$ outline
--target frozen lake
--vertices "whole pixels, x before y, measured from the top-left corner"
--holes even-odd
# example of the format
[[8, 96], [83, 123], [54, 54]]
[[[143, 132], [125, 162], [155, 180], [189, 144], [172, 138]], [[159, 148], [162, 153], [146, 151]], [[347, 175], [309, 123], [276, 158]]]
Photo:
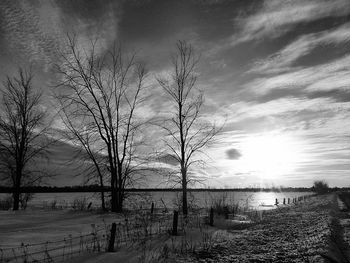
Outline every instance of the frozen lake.
[[[275, 202], [276, 197], [281, 205], [284, 198], [288, 199], [289, 197], [292, 203], [292, 198], [314, 194], [311, 192], [259, 192], [237, 191], [223, 191], [219, 192], [209, 191], [202, 191], [200, 192], [189, 192], [188, 197], [189, 206], [204, 207], [209, 207], [218, 202], [222, 202], [229, 205], [233, 205], [237, 204], [242, 207], [258, 209], [271, 209]], [[172, 209], [177, 207], [181, 202], [181, 193], [172, 191], [163, 191], [161, 192], [150, 192], [128, 193], [129, 197], [126, 201], [125, 206], [128, 208], [136, 209], [143, 208], [150, 208], [152, 202], [154, 202], [156, 208], [165, 208]], [[36, 193], [27, 206], [44, 207], [50, 207], [52, 203], [55, 203], [57, 207], [69, 207], [73, 204], [74, 200], [85, 200], [87, 204], [91, 202], [93, 207], [100, 207], [100, 193]], [[105, 203], [109, 200], [108, 196]], [[6, 194], [0, 194], [2, 197]]]

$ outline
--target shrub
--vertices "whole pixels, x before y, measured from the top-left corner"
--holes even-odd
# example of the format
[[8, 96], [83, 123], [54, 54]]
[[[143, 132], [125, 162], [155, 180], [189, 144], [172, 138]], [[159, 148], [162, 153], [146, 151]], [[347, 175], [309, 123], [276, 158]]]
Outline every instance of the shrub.
[[228, 194], [227, 192], [223, 192], [218, 195], [213, 197], [212, 198], [211, 203], [211, 207], [215, 210], [213, 211], [219, 215], [225, 215], [225, 217], [229, 215], [228, 214], [234, 213], [235, 209], [234, 200], [228, 198]]
[[80, 198], [76, 198], [73, 200], [72, 207], [74, 210], [78, 210], [82, 211], [84, 210], [88, 210], [89, 205], [88, 203], [88, 199], [86, 197], [82, 197]]
[[12, 206], [12, 196], [10, 195], [5, 196], [4, 198], [0, 199], [0, 210], [9, 210]]
[[323, 194], [328, 192], [329, 191], [329, 187], [327, 182], [323, 180], [317, 180], [319, 181], [314, 181], [313, 190], [318, 194]]
[[[197, 201], [195, 196], [192, 192], [188, 191], [187, 194], [188, 210], [191, 211], [197, 211], [199, 208], [197, 204]], [[175, 209], [178, 209], [178, 211], [182, 211], [182, 193], [178, 193], [180, 192], [176, 193], [176, 197], [172, 200], [172, 204]]]

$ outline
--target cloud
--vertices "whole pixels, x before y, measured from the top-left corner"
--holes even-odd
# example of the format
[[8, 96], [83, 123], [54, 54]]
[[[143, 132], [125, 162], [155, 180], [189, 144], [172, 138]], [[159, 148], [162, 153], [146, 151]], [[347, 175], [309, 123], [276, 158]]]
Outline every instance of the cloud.
[[265, 38], [275, 38], [280, 36], [291, 30], [296, 24], [309, 22], [328, 17], [337, 17], [349, 14], [350, 10], [350, 2], [346, 0], [336, 0], [332, 1], [322, 0], [313, 1], [295, 0], [286, 1], [274, 0], [267, 0], [255, 14], [244, 18], [239, 18], [235, 21], [240, 25], [240, 32], [232, 37], [232, 44], [237, 44], [248, 41], [255, 40], [259, 40]]
[[331, 45], [330, 48], [334, 50], [336, 44], [345, 43], [350, 42], [350, 22], [335, 29], [327, 30], [322, 32], [303, 35], [296, 40], [291, 43], [278, 52], [264, 59], [258, 60], [250, 71], [251, 72], [262, 74], [279, 73], [291, 70], [291, 66], [299, 59], [304, 56], [308, 54], [317, 47], [327, 45]]
[[226, 150], [226, 154], [227, 158], [233, 160], [237, 160], [242, 156], [240, 152], [236, 149], [232, 148], [233, 149]]
[[[71, 3], [68, 1], [40, 1], [36, 2], [20, 1], [6, 1], [0, 3], [0, 13], [2, 20], [0, 32], [4, 35], [1, 37], [5, 40], [2, 47], [8, 49], [13, 55], [13, 62], [23, 64], [23, 61], [31, 63], [36, 63], [43, 66], [47, 71], [50, 66], [57, 62], [59, 56], [58, 51], [63, 48], [66, 33], [74, 31], [77, 35], [81, 45], [97, 38], [101, 41], [101, 47], [105, 48], [116, 38], [117, 34], [118, 16], [116, 13], [116, 8], [110, 4], [105, 5], [103, 10], [96, 8], [102, 5], [98, 2], [91, 1], [92, 5], [85, 9], [87, 3], [81, 2], [78, 9], [68, 14], [66, 10], [72, 10], [72, 8], [67, 9], [63, 8]], [[99, 15], [93, 16], [83, 16], [80, 14], [92, 9], [100, 11]]]
[[349, 90], [350, 86], [350, 55], [346, 55], [341, 58], [330, 62], [314, 66], [294, 69], [287, 72], [276, 75], [261, 77], [256, 78], [245, 84], [246, 91], [250, 91], [252, 94], [256, 94], [258, 96], [268, 93], [272, 90], [279, 89], [298, 89], [305, 92], [324, 91], [345, 90]]
[[170, 154], [166, 154], [166, 155], [161, 156], [158, 158], [159, 162], [160, 162], [174, 166], [178, 166], [179, 164], [178, 160], [174, 156]]

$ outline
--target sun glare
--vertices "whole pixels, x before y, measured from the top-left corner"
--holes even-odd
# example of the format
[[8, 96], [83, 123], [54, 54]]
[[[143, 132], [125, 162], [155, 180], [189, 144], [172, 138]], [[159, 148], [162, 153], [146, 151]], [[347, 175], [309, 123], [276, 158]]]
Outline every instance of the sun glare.
[[277, 176], [292, 172], [296, 168], [296, 164], [300, 156], [297, 145], [295, 140], [287, 136], [281, 135], [262, 135], [248, 139], [242, 143], [242, 162], [246, 169], [252, 172], [257, 172], [255, 173], [263, 178], [261, 179], [271, 179]]

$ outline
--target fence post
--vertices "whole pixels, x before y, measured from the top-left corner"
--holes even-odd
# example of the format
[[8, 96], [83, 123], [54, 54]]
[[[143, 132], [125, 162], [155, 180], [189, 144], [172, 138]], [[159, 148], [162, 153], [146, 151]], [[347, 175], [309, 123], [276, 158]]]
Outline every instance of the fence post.
[[172, 235], [177, 235], [178, 219], [178, 211], [175, 210], [173, 216], [173, 224]]
[[154, 210], [154, 202], [152, 202], [151, 207], [151, 214], [153, 214]]
[[279, 203], [278, 204], [278, 199], [276, 197], [275, 202], [276, 207]]
[[290, 204], [290, 198], [288, 198], [288, 204]]
[[116, 223], [112, 223], [111, 232], [109, 243], [108, 250], [108, 252], [114, 252], [115, 234], [116, 236]]
[[286, 199], [284, 197], [283, 201], [283, 205], [287, 204], [286, 203]]
[[212, 226], [214, 225], [214, 211], [212, 207], [211, 206], [210, 213], [209, 225]]

